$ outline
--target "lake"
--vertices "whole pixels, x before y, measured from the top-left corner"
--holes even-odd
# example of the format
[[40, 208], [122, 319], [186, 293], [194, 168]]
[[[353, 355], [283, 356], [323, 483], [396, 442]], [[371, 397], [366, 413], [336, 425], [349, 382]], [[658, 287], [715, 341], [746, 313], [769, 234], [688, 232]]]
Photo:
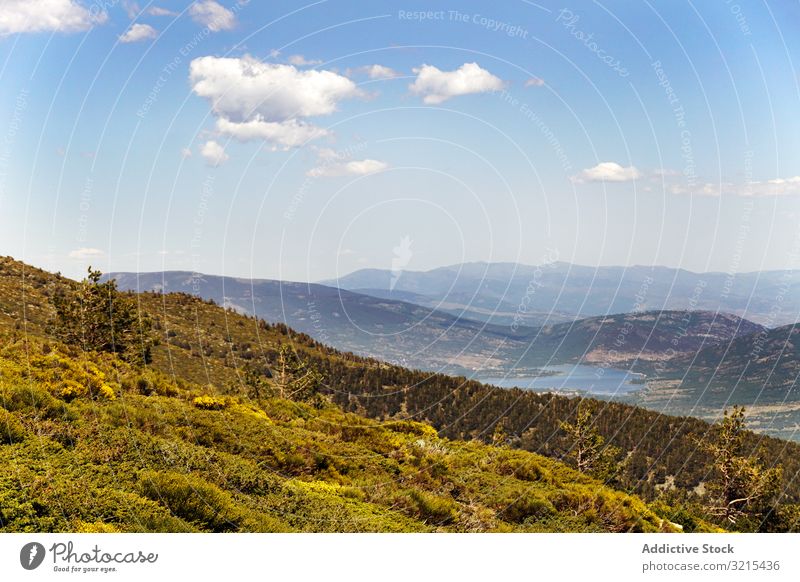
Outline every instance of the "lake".
[[518, 387], [523, 389], [547, 392], [573, 392], [578, 391], [607, 396], [618, 394], [627, 394], [641, 389], [643, 384], [632, 383], [637, 379], [641, 380], [641, 376], [627, 371], [610, 368], [584, 365], [559, 365], [542, 367], [542, 371], [553, 372], [557, 375], [534, 377], [496, 377], [474, 378], [484, 383], [506, 388]]

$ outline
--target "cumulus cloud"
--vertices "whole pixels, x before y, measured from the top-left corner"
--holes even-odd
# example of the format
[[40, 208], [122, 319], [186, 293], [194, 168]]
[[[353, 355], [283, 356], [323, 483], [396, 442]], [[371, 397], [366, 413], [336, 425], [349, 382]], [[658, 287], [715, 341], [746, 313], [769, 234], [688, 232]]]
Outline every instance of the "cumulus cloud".
[[189, 9], [189, 13], [194, 21], [206, 27], [212, 32], [216, 32], [233, 29], [236, 24], [235, 14], [214, 0], [200, 0], [191, 5]]
[[317, 59], [311, 60], [307, 59], [302, 55], [290, 55], [287, 60], [289, 64], [297, 66], [308, 66], [317, 65], [322, 63], [322, 61]]
[[496, 91], [502, 89], [505, 85], [503, 81], [473, 62], [464, 64], [459, 68], [453, 71], [443, 71], [434, 66], [426, 65], [413, 70], [417, 77], [410, 87], [412, 93], [423, 96], [423, 102], [427, 104], [439, 104], [455, 96]]
[[539, 87], [544, 85], [545, 83], [543, 79], [536, 77], [532, 77], [525, 81], [524, 86], [527, 87]]
[[3, 0], [0, 4], [0, 35], [19, 33], [54, 32], [77, 32], [87, 30], [96, 24], [101, 24], [107, 20], [107, 14], [103, 11], [89, 10], [75, 0]]
[[287, 149], [327, 135], [328, 131], [307, 122], [305, 118], [328, 115], [336, 111], [339, 101], [363, 95], [352, 80], [331, 71], [319, 70], [300, 70], [292, 65], [268, 63], [247, 56], [240, 58], [200, 57], [190, 63], [190, 80], [194, 93], [207, 99], [217, 117], [217, 129], [220, 133], [230, 135], [241, 141], [262, 140], [272, 143], [276, 149]]
[[181, 157], [185, 159], [191, 158], [192, 156], [192, 150], [189, 148], [182, 148], [181, 151]]
[[220, 133], [234, 137], [240, 141], [263, 140], [274, 144], [274, 149], [288, 149], [300, 146], [307, 142], [324, 136], [328, 134], [327, 130], [292, 119], [281, 122], [271, 122], [258, 118], [244, 122], [233, 122], [220, 117], [217, 122], [217, 129]]
[[624, 167], [614, 162], [602, 162], [593, 167], [585, 169], [576, 176], [572, 177], [572, 181], [577, 183], [594, 182], [625, 182], [635, 180], [641, 177], [640, 171], [633, 166]]
[[351, 80], [330, 71], [309, 70], [301, 71], [294, 66], [261, 62], [251, 57], [235, 58], [202, 57], [192, 61], [190, 67], [190, 79], [193, 90], [196, 94], [209, 100], [215, 113], [236, 121], [242, 121], [259, 116], [268, 121], [282, 121], [293, 118], [326, 115], [334, 112], [339, 101], [360, 95], [356, 86]]
[[383, 171], [390, 166], [386, 163], [381, 161], [370, 159], [345, 161], [334, 163], [325, 163], [308, 171], [307, 175], [313, 177], [361, 176]]
[[137, 24], [132, 25], [119, 39], [121, 43], [131, 43], [157, 38], [157, 31], [152, 26], [145, 24]]
[[200, 153], [206, 161], [209, 166], [217, 166], [225, 162], [229, 159], [229, 155], [225, 151], [224, 147], [215, 141], [211, 140], [201, 146]]
[[72, 259], [85, 261], [102, 257], [105, 255], [104, 251], [96, 248], [87, 248], [83, 247], [69, 252], [68, 257]]

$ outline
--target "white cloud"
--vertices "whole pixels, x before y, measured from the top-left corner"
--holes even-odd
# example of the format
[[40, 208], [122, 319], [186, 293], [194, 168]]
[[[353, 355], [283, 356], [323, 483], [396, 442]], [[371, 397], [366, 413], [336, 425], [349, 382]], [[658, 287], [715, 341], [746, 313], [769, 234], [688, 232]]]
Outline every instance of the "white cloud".
[[80, 249], [73, 250], [69, 252], [68, 257], [71, 259], [80, 260], [84, 261], [102, 257], [105, 256], [104, 251], [94, 248], [78, 248]]
[[153, 6], [147, 10], [147, 13], [152, 16], [173, 16], [177, 15], [177, 13], [167, 9], [157, 6]]
[[189, 12], [194, 21], [206, 27], [211, 31], [216, 32], [233, 29], [236, 24], [235, 14], [214, 0], [201, 0], [194, 3], [189, 9]]
[[308, 171], [306, 175], [314, 177], [362, 176], [386, 170], [389, 166], [386, 162], [370, 159], [346, 161], [336, 163], [327, 163], [319, 166]]
[[306, 124], [294, 119], [278, 122], [269, 122], [259, 118], [244, 122], [232, 122], [225, 118], [219, 118], [217, 122], [217, 130], [222, 134], [233, 136], [241, 142], [260, 139], [275, 144], [275, 149], [288, 149], [300, 146], [311, 140], [320, 138], [328, 134], [326, 130], [310, 124]]
[[624, 167], [614, 162], [602, 162], [591, 168], [585, 169], [576, 176], [572, 177], [572, 181], [577, 183], [594, 182], [625, 182], [635, 180], [641, 177], [639, 170], [632, 166]]
[[400, 73], [388, 67], [377, 64], [366, 67], [366, 72], [371, 79], [387, 79], [394, 78], [400, 76]]
[[289, 64], [297, 66], [309, 66], [321, 64], [323, 62], [320, 60], [310, 60], [306, 59], [303, 55], [290, 55], [287, 60]]
[[208, 165], [213, 166], [217, 166], [225, 162], [229, 159], [229, 155], [225, 151], [224, 147], [215, 141], [212, 140], [207, 142], [202, 146], [201, 145], [200, 153], [205, 159]]
[[424, 104], [439, 104], [455, 96], [496, 91], [502, 89], [505, 85], [503, 81], [473, 62], [464, 64], [455, 71], [442, 71], [435, 66], [425, 65], [413, 70], [417, 75], [416, 80], [409, 86], [412, 93], [423, 96]]
[[181, 150], [181, 154], [182, 158], [187, 159], [192, 157], [192, 150], [189, 148], [182, 148]]
[[121, 43], [131, 43], [157, 38], [157, 31], [150, 25], [137, 23], [132, 25], [119, 39]]
[[195, 93], [210, 100], [215, 113], [235, 121], [244, 121], [259, 116], [268, 121], [282, 121], [293, 118], [326, 115], [334, 112], [339, 101], [361, 95], [356, 86], [351, 80], [330, 71], [310, 70], [301, 71], [290, 65], [264, 63], [248, 56], [241, 58], [218, 58], [209, 56], [192, 60], [190, 67], [190, 79]]
[[107, 14], [103, 11], [94, 10], [90, 11], [75, 0], [3, 0], [0, 4], [0, 35], [19, 33], [54, 32], [76, 32], [88, 30], [94, 25], [104, 23], [107, 19]]
[[341, 100], [363, 95], [352, 80], [333, 72], [322, 70], [299, 70], [293, 65], [266, 63], [248, 56], [240, 58], [218, 58], [209, 56], [193, 60], [190, 65], [190, 80], [194, 93], [209, 100], [213, 111], [217, 116], [217, 130], [243, 141], [259, 139], [271, 142], [277, 147], [284, 149], [301, 145], [307, 141], [325, 136], [328, 131], [303, 121], [304, 118], [333, 114]]
[[539, 87], [544, 85], [545, 83], [543, 79], [536, 77], [532, 77], [525, 81], [524, 86], [527, 87]]

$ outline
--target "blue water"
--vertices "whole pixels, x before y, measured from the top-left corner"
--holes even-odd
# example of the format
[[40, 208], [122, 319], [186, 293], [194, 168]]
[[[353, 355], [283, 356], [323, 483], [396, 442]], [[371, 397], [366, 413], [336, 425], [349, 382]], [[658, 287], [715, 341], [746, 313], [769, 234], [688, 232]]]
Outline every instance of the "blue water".
[[578, 391], [601, 395], [627, 394], [641, 389], [644, 385], [631, 383], [638, 375], [622, 370], [583, 365], [560, 365], [543, 367], [542, 370], [557, 372], [558, 375], [531, 378], [505, 377], [475, 378], [484, 383], [506, 388], [518, 387], [523, 389], [547, 392], [574, 392]]

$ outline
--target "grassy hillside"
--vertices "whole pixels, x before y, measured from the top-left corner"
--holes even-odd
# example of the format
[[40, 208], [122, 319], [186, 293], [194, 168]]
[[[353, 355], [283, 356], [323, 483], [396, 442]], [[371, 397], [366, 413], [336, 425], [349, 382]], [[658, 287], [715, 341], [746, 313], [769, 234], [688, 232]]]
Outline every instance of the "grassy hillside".
[[247, 531], [669, 531], [675, 529], [635, 497], [611, 489], [552, 460], [531, 453], [443, 439], [428, 425], [406, 421], [377, 423], [330, 405], [321, 409], [277, 398], [254, 400], [219, 393], [214, 387], [174, 381], [159, 373], [137, 370], [111, 356], [87, 358], [64, 346], [36, 341], [19, 341], [0, 350], [0, 462], [5, 469], [0, 480], [0, 525], [4, 531]]
[[[22, 507], [17, 527], [41, 513], [54, 528], [71, 528], [73, 511], [81, 523], [109, 522], [127, 530], [139, 518], [117, 514], [118, 500], [99, 506], [115, 487], [131, 495], [129, 507], [147, 506], [164, 518], [173, 517], [204, 530], [223, 526], [184, 515], [191, 490], [203, 490], [225, 507], [237, 529], [284, 527], [315, 531], [345, 526], [311, 525], [323, 515], [363, 511], [379, 516], [360, 529], [411, 530], [415, 527], [488, 530], [512, 528], [586, 530], [648, 529], [665, 527], [635, 495], [657, 503], [658, 514], [691, 530], [702, 526], [693, 489], [702, 488], [711, 474], [708, 458], [697, 452], [697, 439], [706, 436], [710, 425], [697, 420], [668, 417], [628, 406], [599, 404], [596, 426], [629, 459], [613, 490], [554, 461], [565, 456], [569, 448], [559, 424], [574, 417], [577, 399], [488, 387], [462, 379], [410, 370], [332, 350], [281, 325], [270, 325], [184, 294], [136, 296], [141, 310], [152, 318], [161, 340], [146, 374], [110, 356], [94, 362], [115, 398], [110, 400], [101, 382], [86, 394], [72, 394], [50, 376], [49, 366], [90, 367], [85, 357], [47, 339], [47, 321], [52, 314], [47, 294], [74, 283], [7, 259], [0, 261], [0, 340], [3, 346], [3, 390], [12, 438], [3, 450], [14, 471], [3, 487], [3, 507]], [[291, 343], [325, 378], [327, 395], [340, 406], [318, 409], [290, 401], [253, 397], [247, 378], [254, 371], [268, 372], [281, 345]], [[785, 465], [784, 501], [798, 500], [799, 446], [750, 434], [745, 441], [751, 454]], [[53, 485], [53, 466], [95, 487], [89, 513], [81, 514], [65, 484]], [[509, 515], [503, 508], [535, 485], [554, 510]], [[309, 487], [339, 486], [358, 490], [333, 495], [345, 508], [313, 506], [305, 496]], [[516, 473], [518, 463], [539, 467], [555, 477], [542, 483]], [[491, 441], [499, 421], [507, 435], [499, 449], [475, 441]], [[470, 507], [488, 518], [475, 527]], [[636, 507], [633, 516], [610, 500], [617, 496], [622, 507]], [[434, 457], [414, 460], [418, 447]], [[441, 507], [437, 518], [422, 506]], [[303, 517], [304, 507], [312, 507], [311, 517]], [[599, 508], [588, 501], [599, 498]]]

